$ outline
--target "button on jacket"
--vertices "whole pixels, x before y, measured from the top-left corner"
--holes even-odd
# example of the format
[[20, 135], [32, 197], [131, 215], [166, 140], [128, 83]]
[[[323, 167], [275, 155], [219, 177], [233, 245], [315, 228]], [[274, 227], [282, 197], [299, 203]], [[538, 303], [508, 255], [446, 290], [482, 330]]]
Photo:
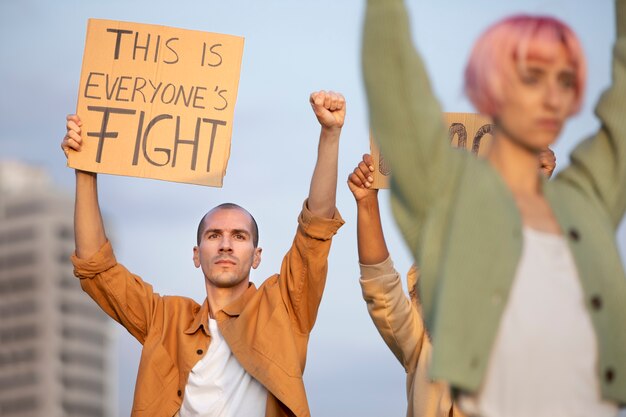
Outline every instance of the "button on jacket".
[[[425, 67], [413, 47], [404, 3], [400, 0], [368, 0], [363, 41], [363, 68], [373, 133], [392, 168], [392, 207], [397, 221], [421, 271], [421, 297], [426, 324], [434, 341], [430, 377], [447, 381], [454, 387], [475, 393], [481, 384], [522, 250], [522, 220], [512, 194], [500, 176], [487, 161], [475, 158], [466, 151], [451, 150], [439, 105], [431, 90]], [[615, 233], [626, 209], [626, 25], [626, 0], [616, 0], [617, 35], [613, 55], [613, 84], [602, 96], [596, 108], [601, 127], [594, 135], [580, 143], [571, 155], [571, 164], [550, 181], [542, 183], [543, 192], [572, 251], [585, 297], [585, 303], [597, 337], [598, 353], [597, 370], [603, 398], [625, 404], [626, 399], [626, 278], [615, 240]]]
[[[251, 283], [243, 295], [217, 313], [218, 326], [234, 355], [246, 371], [268, 389], [266, 416], [310, 416], [302, 377], [305, 365], [308, 338], [314, 324], [325, 284], [327, 271], [327, 258], [332, 238], [343, 222], [338, 212], [330, 219], [315, 217], [308, 210], [305, 203], [298, 219], [298, 227], [292, 246], [283, 260], [280, 273], [268, 278], [258, 289]], [[208, 325], [209, 309], [207, 300], [200, 306], [192, 299], [176, 296], [162, 296], [154, 292], [151, 286], [116, 262], [110, 243], [108, 241], [92, 258], [84, 260], [72, 255], [76, 276], [80, 278], [82, 287], [100, 306], [106, 313], [125, 327], [143, 346], [136, 383], [132, 417], [171, 417], [179, 410], [190, 370], [205, 353], [211, 338]]]

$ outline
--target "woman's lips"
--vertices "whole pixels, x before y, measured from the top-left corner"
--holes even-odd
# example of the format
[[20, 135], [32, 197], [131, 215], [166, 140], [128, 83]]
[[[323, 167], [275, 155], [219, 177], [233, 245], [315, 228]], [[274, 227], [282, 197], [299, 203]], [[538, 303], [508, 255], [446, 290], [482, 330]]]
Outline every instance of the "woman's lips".
[[540, 118], [542, 119], [538, 119], [537, 124], [540, 128], [551, 131], [559, 131], [561, 127], [561, 122], [559, 119], [547, 118]]

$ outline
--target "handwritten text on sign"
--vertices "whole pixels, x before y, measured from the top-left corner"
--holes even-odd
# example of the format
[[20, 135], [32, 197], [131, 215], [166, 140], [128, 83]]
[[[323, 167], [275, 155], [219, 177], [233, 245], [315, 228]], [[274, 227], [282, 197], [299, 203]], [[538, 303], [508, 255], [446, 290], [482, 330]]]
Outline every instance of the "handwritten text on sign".
[[151, 25], [94, 19], [89, 19], [78, 100], [77, 113], [83, 122], [82, 135], [85, 143], [81, 152], [71, 153], [68, 162], [70, 167], [88, 171], [151, 178], [221, 187], [229, 156], [234, 110], [237, 95], [244, 38], [234, 36]]
[[[448, 139], [451, 146], [466, 149], [477, 155], [481, 155], [485, 153], [492, 138], [492, 129], [493, 127], [489, 118], [478, 114], [470, 113], [444, 113], [445, 122], [448, 128]], [[389, 178], [391, 174], [391, 170], [372, 138], [370, 138], [370, 147], [375, 167], [373, 187], [377, 189], [382, 189], [389, 188]]]

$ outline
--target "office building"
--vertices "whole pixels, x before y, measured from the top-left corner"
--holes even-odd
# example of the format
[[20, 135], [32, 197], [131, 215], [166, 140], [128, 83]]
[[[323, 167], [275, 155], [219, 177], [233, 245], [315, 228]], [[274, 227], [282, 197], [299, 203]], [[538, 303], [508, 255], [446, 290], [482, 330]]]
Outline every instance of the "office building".
[[42, 169], [17, 162], [0, 161], [0, 416], [39, 417], [112, 417], [116, 409], [113, 381], [115, 368], [112, 357], [114, 331], [111, 322], [81, 289], [79, 281], [73, 275], [73, 269], [69, 258], [74, 246], [73, 231], [73, 197], [70, 192], [59, 190]]

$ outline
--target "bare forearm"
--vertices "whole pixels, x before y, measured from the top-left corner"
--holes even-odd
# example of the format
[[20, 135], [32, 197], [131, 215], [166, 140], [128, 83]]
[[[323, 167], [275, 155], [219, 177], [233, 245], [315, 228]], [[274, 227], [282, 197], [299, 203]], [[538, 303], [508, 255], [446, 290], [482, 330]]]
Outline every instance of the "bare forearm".
[[370, 198], [366, 198], [357, 202], [357, 235], [359, 262], [364, 265], [372, 265], [380, 263], [384, 261], [390, 256], [386, 245], [381, 222], [379, 207], [377, 196], [373, 196]]
[[311, 182], [308, 199], [308, 208], [314, 215], [327, 218], [332, 218], [335, 212], [338, 168], [338, 157], [339, 139], [341, 128], [322, 128], [319, 142], [317, 159]]
[[106, 236], [98, 201], [97, 184], [97, 174], [76, 170], [76, 191], [74, 221], [76, 253], [77, 257], [85, 259], [90, 257], [96, 253], [106, 242]]

